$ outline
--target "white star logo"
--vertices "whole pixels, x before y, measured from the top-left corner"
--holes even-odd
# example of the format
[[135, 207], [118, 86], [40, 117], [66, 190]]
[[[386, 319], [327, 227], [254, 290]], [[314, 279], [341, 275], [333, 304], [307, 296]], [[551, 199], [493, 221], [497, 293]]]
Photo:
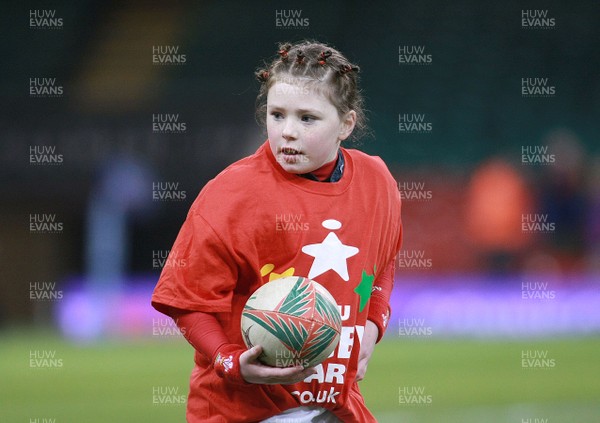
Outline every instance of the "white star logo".
[[[302, 248], [302, 252], [315, 258], [308, 274], [308, 279], [312, 279], [330, 270], [335, 271], [344, 281], [348, 281], [349, 277], [347, 265], [347, 259], [357, 254], [360, 250], [356, 247], [344, 245], [334, 233], [330, 232], [324, 240], [320, 243], [307, 245]], [[336, 220], [330, 219], [324, 221], [322, 224], [325, 228], [333, 230], [341, 228], [341, 223]]]

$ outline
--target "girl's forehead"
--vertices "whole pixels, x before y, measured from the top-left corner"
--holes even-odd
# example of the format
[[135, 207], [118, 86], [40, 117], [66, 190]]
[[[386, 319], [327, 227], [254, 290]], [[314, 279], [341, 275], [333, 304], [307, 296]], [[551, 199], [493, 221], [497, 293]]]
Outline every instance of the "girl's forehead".
[[292, 110], [301, 110], [305, 111], [310, 110], [315, 111], [319, 111], [323, 113], [336, 113], [336, 108], [328, 97], [321, 89], [307, 85], [295, 85], [283, 83], [275, 83], [269, 90], [267, 97], [267, 108], [276, 108]]
[[267, 95], [267, 102], [280, 101], [294, 102], [299, 101], [313, 103], [321, 103], [323, 102], [330, 103], [326, 84], [320, 81], [308, 78], [295, 78], [297, 79], [277, 80], [270, 88]]

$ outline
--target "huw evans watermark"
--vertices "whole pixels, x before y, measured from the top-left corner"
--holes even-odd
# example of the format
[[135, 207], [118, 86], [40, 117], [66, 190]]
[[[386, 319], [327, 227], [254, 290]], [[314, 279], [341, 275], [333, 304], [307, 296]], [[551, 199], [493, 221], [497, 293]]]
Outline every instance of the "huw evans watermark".
[[525, 300], [554, 300], [556, 297], [556, 291], [549, 289], [549, 285], [548, 282], [521, 282], [521, 298]]
[[156, 45], [152, 47], [152, 63], [155, 65], [182, 65], [186, 64], [187, 60], [187, 55], [179, 52], [180, 46], [172, 45]]
[[548, 350], [521, 350], [521, 367], [525, 369], [551, 369], [556, 367], [556, 359], [549, 357], [549, 353]]
[[63, 165], [64, 157], [62, 153], [58, 153], [56, 146], [42, 145], [30, 145], [29, 148], [29, 165]]
[[523, 145], [521, 148], [521, 163], [525, 165], [551, 165], [556, 162], [556, 158], [555, 154], [549, 152], [549, 146]]
[[64, 228], [63, 222], [58, 221], [56, 213], [33, 213], [29, 215], [29, 229], [30, 233], [51, 234], [62, 233]]
[[58, 289], [56, 282], [29, 282], [29, 299], [33, 301], [57, 301], [63, 299], [63, 291]]
[[303, 11], [300, 9], [280, 9], [275, 11], [275, 27], [278, 29], [308, 29], [310, 24], [309, 18], [301, 15], [303, 15]]
[[172, 114], [166, 113], [157, 113], [152, 115], [152, 132], [155, 133], [173, 134], [176, 133], [185, 133], [187, 130], [187, 123], [180, 119], [180, 115], [177, 113]]
[[421, 45], [399, 45], [398, 52], [398, 61], [400, 65], [432, 65], [432, 54], [428, 53], [425, 46]]
[[36, 98], [49, 98], [62, 97], [64, 93], [64, 89], [63, 86], [57, 83], [57, 78], [53, 77], [34, 77], [29, 79], [29, 96]]
[[186, 191], [181, 189], [179, 182], [167, 182], [169, 181], [162, 182], [153, 182], [152, 189], [152, 197], [153, 201], [183, 201], [187, 199], [187, 195]]
[[285, 349], [280, 350], [276, 350], [275, 354], [276, 360], [276, 367], [284, 367], [303, 366], [305, 369], [309, 364], [309, 360], [301, 358], [302, 353], [297, 351], [292, 351]]
[[178, 257], [181, 255], [176, 251], [167, 250], [152, 250], [152, 269], [161, 269], [165, 267], [176, 267], [183, 268], [187, 266], [187, 259], [184, 257]]
[[57, 369], [62, 368], [64, 364], [63, 359], [58, 356], [56, 350], [29, 350], [29, 367], [33, 369]]
[[158, 337], [179, 337], [185, 335], [186, 331], [185, 327], [181, 328], [177, 326], [177, 325], [173, 319], [169, 317], [161, 317], [157, 318], [152, 318], [152, 335]]
[[556, 95], [556, 87], [550, 84], [549, 78], [537, 78], [539, 77], [532, 78], [526, 77], [528, 78], [521, 78], [521, 93], [522, 97], [534, 98], [553, 97]]
[[185, 393], [181, 392], [179, 387], [173, 386], [152, 386], [152, 405], [182, 405], [186, 403], [187, 396]]
[[399, 404], [404, 405], [414, 406], [431, 405], [433, 402], [433, 398], [431, 394], [427, 394], [425, 386], [400, 386], [399, 389]]
[[556, 18], [549, 16], [549, 11], [546, 9], [521, 9], [521, 27], [524, 29], [555, 29], [556, 25]]
[[425, 114], [406, 113], [402, 113], [398, 115], [399, 127], [399, 132], [409, 134], [418, 134], [431, 133], [433, 129], [432, 122], [429, 122]]
[[425, 250], [399, 250], [397, 257], [397, 267], [404, 269], [418, 269], [431, 270], [433, 267], [432, 259], [426, 256]]
[[309, 231], [309, 222], [307, 222], [303, 214], [282, 213], [275, 215], [275, 230], [278, 232], [294, 232]]
[[549, 221], [549, 215], [542, 213], [530, 213], [526, 214], [522, 214], [521, 223], [521, 228], [523, 233], [554, 233], [556, 229], [556, 226], [554, 222]]
[[427, 189], [424, 181], [398, 181], [398, 187], [400, 194], [401, 199], [404, 201], [428, 201], [432, 200], [432, 190]]
[[29, 28], [34, 29], [63, 29], [63, 18], [57, 16], [57, 11], [54, 9], [29, 9]]
[[399, 336], [409, 337], [430, 336], [433, 334], [433, 330], [431, 326], [425, 324], [425, 319], [421, 318], [403, 318], [398, 320], [399, 326]]

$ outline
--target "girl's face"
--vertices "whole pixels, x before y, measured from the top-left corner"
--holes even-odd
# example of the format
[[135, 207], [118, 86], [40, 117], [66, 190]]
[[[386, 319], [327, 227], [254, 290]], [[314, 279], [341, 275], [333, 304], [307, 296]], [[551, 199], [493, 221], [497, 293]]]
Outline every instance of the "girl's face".
[[312, 88], [302, 83], [278, 81], [269, 89], [267, 97], [267, 131], [271, 150], [281, 167], [288, 172], [296, 174], [310, 173], [336, 158], [337, 153], [340, 143], [350, 135], [356, 122], [356, 114], [353, 110], [349, 112], [341, 119], [335, 107], [320, 90]]

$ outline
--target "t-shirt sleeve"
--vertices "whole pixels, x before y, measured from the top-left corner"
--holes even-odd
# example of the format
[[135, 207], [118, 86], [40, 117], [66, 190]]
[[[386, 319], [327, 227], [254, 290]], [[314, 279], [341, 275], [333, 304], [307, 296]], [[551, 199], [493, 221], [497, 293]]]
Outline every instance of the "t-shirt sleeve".
[[376, 280], [373, 287], [373, 292], [371, 298], [371, 303], [369, 309], [368, 320], [371, 320], [378, 327], [379, 331], [377, 342], [379, 342], [383, 336], [387, 328], [389, 321], [389, 317], [391, 312], [389, 304], [390, 295], [394, 284], [395, 262], [395, 258], [394, 258]]
[[232, 257], [231, 251], [211, 226], [200, 214], [191, 212], [182, 226], [163, 268], [161, 275], [152, 296], [152, 304], [158, 311], [165, 312], [169, 306], [183, 310], [199, 311], [213, 313], [231, 311], [231, 302], [238, 275], [236, 262]]

